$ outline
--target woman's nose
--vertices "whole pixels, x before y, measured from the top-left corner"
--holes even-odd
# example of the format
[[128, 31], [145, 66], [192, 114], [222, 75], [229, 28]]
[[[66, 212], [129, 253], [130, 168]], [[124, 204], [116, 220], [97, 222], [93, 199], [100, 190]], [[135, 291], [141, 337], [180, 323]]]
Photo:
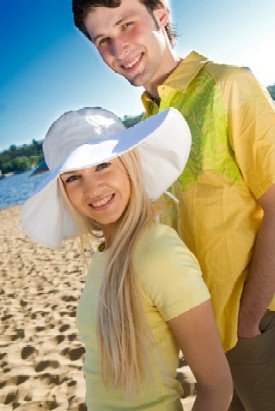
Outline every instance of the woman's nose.
[[100, 178], [93, 173], [92, 170], [85, 170], [85, 172], [83, 175], [83, 189], [84, 193], [90, 197], [95, 197], [99, 195], [102, 185]]

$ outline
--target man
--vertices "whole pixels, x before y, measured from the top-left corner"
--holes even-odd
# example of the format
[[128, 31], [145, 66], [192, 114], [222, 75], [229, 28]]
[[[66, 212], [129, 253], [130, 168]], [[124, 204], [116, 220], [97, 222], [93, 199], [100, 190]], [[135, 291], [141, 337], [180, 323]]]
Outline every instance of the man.
[[[175, 226], [181, 237], [198, 258], [211, 295], [215, 314], [221, 337], [231, 368], [235, 389], [231, 410], [270, 411], [275, 409], [275, 179], [275, 110], [271, 100], [248, 69], [216, 64], [194, 52], [182, 60], [173, 51], [174, 36], [172, 31], [168, 6], [165, 1], [149, 0], [73, 0], [74, 23], [93, 43], [104, 61], [110, 68], [124, 77], [134, 86], [144, 86], [143, 99], [147, 117], [169, 107], [179, 108], [191, 128], [193, 142], [189, 161], [181, 176], [172, 189], [179, 202]], [[175, 224], [175, 210], [170, 210], [167, 205], [164, 221]]]

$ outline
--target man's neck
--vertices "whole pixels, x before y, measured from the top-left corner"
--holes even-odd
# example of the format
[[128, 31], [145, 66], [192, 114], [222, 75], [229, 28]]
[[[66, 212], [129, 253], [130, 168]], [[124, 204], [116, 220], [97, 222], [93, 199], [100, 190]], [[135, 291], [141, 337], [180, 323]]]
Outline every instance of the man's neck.
[[164, 83], [166, 80], [177, 67], [179, 64], [181, 60], [179, 56], [175, 54], [173, 54], [171, 60], [167, 66], [167, 68], [165, 72], [157, 78], [150, 84], [144, 86], [145, 90], [150, 96], [155, 103], [159, 105], [160, 99], [158, 91], [158, 86]]

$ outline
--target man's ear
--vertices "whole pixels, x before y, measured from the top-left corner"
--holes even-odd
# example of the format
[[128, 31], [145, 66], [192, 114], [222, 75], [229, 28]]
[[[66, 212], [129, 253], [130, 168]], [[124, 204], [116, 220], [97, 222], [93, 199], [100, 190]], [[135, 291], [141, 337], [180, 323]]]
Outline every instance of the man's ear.
[[163, 28], [169, 23], [170, 19], [170, 14], [168, 9], [166, 8], [161, 4], [159, 4], [153, 11], [154, 16], [160, 28]]

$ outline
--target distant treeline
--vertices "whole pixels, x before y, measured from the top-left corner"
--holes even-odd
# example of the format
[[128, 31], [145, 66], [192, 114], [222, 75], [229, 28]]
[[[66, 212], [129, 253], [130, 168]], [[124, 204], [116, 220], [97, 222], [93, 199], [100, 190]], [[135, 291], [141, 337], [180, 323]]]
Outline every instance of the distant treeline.
[[[42, 141], [37, 141], [33, 139], [31, 144], [24, 144], [20, 146], [12, 145], [6, 150], [0, 153], [0, 171], [4, 174], [12, 172], [17, 173], [23, 172], [28, 170], [32, 167], [36, 167], [43, 159]], [[130, 127], [139, 122], [144, 114], [141, 114], [137, 116], [123, 116], [122, 121], [126, 128]]]
[[42, 147], [42, 142], [39, 142], [33, 139], [31, 144], [25, 144], [21, 146], [12, 145], [6, 150], [0, 153], [0, 169], [3, 174], [11, 172], [19, 173], [27, 170], [34, 166], [39, 164], [43, 158]]

